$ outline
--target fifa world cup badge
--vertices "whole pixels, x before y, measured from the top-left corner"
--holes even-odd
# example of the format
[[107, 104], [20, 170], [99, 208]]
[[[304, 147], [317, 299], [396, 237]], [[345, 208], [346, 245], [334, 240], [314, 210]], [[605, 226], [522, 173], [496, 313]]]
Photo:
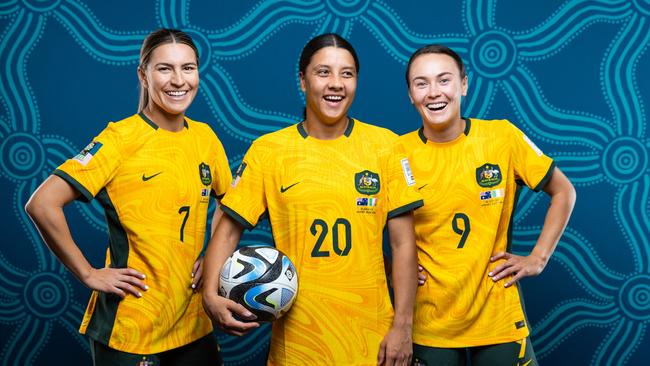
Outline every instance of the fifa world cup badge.
[[203, 162], [199, 164], [199, 169], [200, 177], [202, 184], [207, 186], [211, 185], [212, 181], [212, 179], [209, 165], [205, 164]]

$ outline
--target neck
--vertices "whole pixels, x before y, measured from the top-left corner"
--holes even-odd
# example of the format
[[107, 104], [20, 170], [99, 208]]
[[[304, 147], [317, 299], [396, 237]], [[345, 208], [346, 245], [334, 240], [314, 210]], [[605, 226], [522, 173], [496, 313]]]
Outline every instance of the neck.
[[427, 122], [423, 122], [423, 131], [425, 136], [429, 141], [436, 142], [447, 142], [452, 141], [463, 133], [466, 127], [466, 121], [460, 117], [448, 123], [440, 125], [435, 125]]
[[178, 132], [182, 130], [184, 126], [184, 113], [176, 114], [170, 114], [159, 108], [154, 103], [150, 102], [142, 111], [150, 120], [160, 128], [166, 130], [173, 132]]
[[310, 137], [322, 140], [333, 140], [343, 135], [348, 127], [349, 120], [347, 116], [342, 117], [334, 123], [324, 123], [317, 119], [316, 117], [308, 115], [303, 124], [304, 127]]

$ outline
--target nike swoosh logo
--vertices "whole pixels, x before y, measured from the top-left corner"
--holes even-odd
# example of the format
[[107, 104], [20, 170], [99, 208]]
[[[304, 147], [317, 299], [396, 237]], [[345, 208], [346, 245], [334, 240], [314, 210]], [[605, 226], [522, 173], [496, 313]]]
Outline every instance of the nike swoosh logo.
[[[532, 359], [529, 359], [531, 360], [527, 360], [529, 361], [523, 364], [522, 363], [521, 366], [528, 366], [532, 361]], [[518, 366], [521, 364], [519, 364], [518, 362]]]
[[423, 185], [422, 186], [418, 188], [418, 191], [422, 189], [429, 184], [425, 184]]
[[143, 172], [142, 178], [142, 181], [147, 181], [157, 176], [163, 172], [159, 172], [157, 173], [147, 177]]
[[285, 188], [286, 187], [282, 186], [280, 188], [280, 192], [283, 193], [284, 193], [291, 188], [296, 185], [300, 183], [301, 182], [297, 182], [295, 183], [290, 185]]

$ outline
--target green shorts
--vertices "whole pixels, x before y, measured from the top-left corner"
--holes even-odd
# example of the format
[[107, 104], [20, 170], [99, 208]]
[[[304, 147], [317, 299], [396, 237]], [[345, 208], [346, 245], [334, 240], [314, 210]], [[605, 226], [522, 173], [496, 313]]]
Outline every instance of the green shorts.
[[94, 366], [119, 366], [123, 365], [144, 366], [170, 366], [193, 365], [223, 365], [218, 344], [215, 336], [211, 333], [206, 336], [186, 345], [160, 353], [144, 355], [118, 351], [92, 339], [90, 341], [90, 347]]
[[471, 360], [471, 366], [478, 366], [506, 365], [519, 366], [536, 366], [538, 365], [531, 342], [528, 337], [521, 340], [513, 342], [500, 344], [462, 348], [443, 348], [429, 347], [413, 344], [413, 366], [464, 366], [468, 364], [468, 360]]

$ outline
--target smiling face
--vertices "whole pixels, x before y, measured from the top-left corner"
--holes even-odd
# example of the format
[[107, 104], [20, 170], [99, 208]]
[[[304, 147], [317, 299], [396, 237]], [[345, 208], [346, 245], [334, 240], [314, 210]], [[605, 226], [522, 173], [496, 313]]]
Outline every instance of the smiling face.
[[463, 125], [460, 113], [461, 98], [467, 94], [467, 77], [461, 77], [459, 68], [453, 58], [448, 55], [439, 53], [425, 53], [416, 57], [410, 66], [408, 77], [409, 85], [409, 95], [411, 102], [420, 114], [426, 129], [427, 127], [435, 131], [442, 131]]
[[351, 53], [345, 49], [329, 46], [320, 49], [312, 55], [311, 59], [304, 72], [300, 72], [300, 85], [306, 99], [306, 120], [310, 123], [318, 123], [330, 126], [347, 123], [347, 113], [354, 99], [357, 83], [357, 72], [354, 59]]
[[199, 83], [199, 78], [196, 52], [190, 46], [180, 43], [168, 43], [159, 46], [154, 49], [148, 62], [145, 66], [140, 68], [138, 73], [143, 88], [147, 88], [149, 99], [147, 107], [153, 115], [176, 116], [183, 116], [195, 97]]

